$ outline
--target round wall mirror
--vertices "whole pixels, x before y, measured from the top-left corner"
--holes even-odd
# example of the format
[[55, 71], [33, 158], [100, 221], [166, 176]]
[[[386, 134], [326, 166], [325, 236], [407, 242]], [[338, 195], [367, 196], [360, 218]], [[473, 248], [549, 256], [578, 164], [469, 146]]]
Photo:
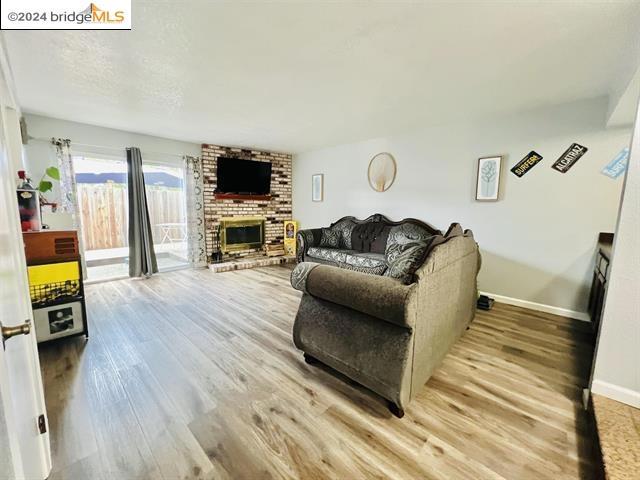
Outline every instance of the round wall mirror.
[[376, 155], [370, 161], [368, 169], [368, 179], [371, 187], [376, 191], [383, 192], [389, 189], [395, 180], [397, 169], [394, 157], [389, 153], [384, 152]]

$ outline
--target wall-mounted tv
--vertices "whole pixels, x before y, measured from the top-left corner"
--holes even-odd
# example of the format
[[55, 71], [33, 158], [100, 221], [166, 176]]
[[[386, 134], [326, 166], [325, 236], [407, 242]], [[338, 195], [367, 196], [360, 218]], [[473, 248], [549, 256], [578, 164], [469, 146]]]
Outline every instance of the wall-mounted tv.
[[270, 193], [270, 187], [272, 164], [269, 162], [264, 162], [231, 158], [219, 157], [217, 160], [217, 187], [215, 193], [251, 194], [256, 195], [266, 195]]

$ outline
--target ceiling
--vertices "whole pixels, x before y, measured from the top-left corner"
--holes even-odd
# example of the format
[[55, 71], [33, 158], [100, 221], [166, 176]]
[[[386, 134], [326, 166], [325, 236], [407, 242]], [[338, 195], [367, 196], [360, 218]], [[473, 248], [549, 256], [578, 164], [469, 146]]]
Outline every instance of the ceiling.
[[495, 115], [611, 94], [621, 77], [633, 73], [640, 55], [640, 1], [629, 2], [428, 2], [392, 3], [352, 2], [188, 2], [133, 1], [133, 31], [3, 31], [20, 105], [26, 112], [175, 139], [296, 152], [395, 133], [424, 125]]

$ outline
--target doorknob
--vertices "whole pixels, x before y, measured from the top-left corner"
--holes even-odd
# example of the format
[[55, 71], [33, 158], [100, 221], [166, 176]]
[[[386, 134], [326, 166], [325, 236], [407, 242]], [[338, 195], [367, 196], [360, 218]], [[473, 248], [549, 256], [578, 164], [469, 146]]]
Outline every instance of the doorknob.
[[18, 335], [28, 335], [31, 331], [31, 324], [28, 318], [25, 323], [16, 326], [10, 327], [4, 327], [0, 321], [0, 329], [2, 333], [2, 340], [3, 348], [6, 341], [12, 337]]

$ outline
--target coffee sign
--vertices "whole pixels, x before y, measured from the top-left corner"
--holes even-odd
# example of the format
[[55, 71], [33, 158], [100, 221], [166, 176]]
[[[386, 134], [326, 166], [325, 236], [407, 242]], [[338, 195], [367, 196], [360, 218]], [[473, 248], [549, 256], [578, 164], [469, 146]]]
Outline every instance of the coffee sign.
[[539, 154], [534, 151], [529, 152], [523, 159], [514, 166], [511, 170], [516, 176], [521, 177], [530, 170], [541, 161], [543, 157]]
[[573, 143], [552, 166], [552, 168], [562, 173], [566, 173], [589, 149], [576, 143]]

